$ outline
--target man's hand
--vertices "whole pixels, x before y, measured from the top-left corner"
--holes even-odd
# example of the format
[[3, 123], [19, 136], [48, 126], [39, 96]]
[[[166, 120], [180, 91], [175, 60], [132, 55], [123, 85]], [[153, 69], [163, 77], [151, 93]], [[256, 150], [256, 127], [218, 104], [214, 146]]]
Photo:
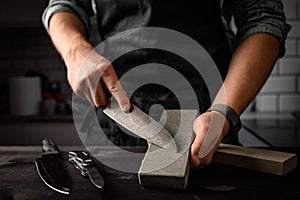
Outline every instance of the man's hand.
[[[214, 100], [213, 104], [224, 104], [231, 107], [240, 115], [247, 106], [252, 100], [266, 81], [273, 68], [279, 52], [279, 48], [280, 44], [278, 39], [270, 34], [263, 33], [259, 33], [250, 36], [240, 43], [235, 50], [231, 60], [228, 72], [224, 81], [223, 87], [226, 88], [225, 94], [226, 98], [226, 102], [224, 99], [224, 91], [220, 89], [220, 91]], [[191, 148], [191, 161], [194, 166], [203, 166], [211, 162], [212, 157], [220, 142], [222, 137], [225, 135], [229, 128], [229, 124], [220, 113], [214, 112], [204, 113], [195, 120], [194, 129], [196, 136]], [[222, 136], [218, 138], [218, 140], [213, 146], [208, 155], [203, 158], [199, 159], [199, 152], [203, 144], [204, 138], [207, 134], [213, 137], [216, 132], [213, 130], [218, 121], [217, 120], [210, 125], [211, 121], [211, 117], [214, 113], [217, 116], [216, 119], [223, 119], [225, 122], [222, 132]]]
[[107, 107], [108, 103], [109, 94], [106, 92], [110, 92], [111, 94], [116, 100], [123, 111], [128, 111], [131, 106], [128, 98], [125, 91], [122, 87], [118, 79], [113, 67], [109, 61], [103, 57], [93, 50], [88, 54], [81, 66], [77, 67], [68, 67], [68, 79], [71, 86], [73, 90], [76, 94], [82, 98], [88, 100], [92, 104], [99, 108], [102, 107]]
[[214, 111], [210, 112], [206, 112], [200, 115], [194, 122], [194, 131], [196, 136], [194, 141], [191, 147], [191, 162], [193, 166], [202, 167], [209, 164], [211, 161], [214, 153], [217, 149], [222, 139], [229, 130], [229, 123], [223, 115], [217, 112]]
[[126, 93], [119, 82], [113, 67], [109, 61], [94, 51], [92, 45], [89, 44], [85, 38], [85, 30], [83, 25], [76, 15], [66, 12], [59, 12], [52, 16], [49, 26], [49, 30], [51, 38], [57, 49], [63, 58], [67, 67], [68, 73], [68, 80], [74, 92], [80, 97], [89, 101], [89, 102], [97, 107], [104, 107], [108, 105], [108, 98], [107, 93], [103, 92], [107, 89], [117, 101], [123, 111], [128, 111], [131, 106]]

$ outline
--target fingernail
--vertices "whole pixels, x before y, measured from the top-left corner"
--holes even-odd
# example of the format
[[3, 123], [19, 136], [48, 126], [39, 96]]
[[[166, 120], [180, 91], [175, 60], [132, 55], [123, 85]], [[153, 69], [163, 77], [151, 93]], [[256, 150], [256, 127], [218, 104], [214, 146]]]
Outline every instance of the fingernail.
[[129, 112], [130, 110], [130, 105], [128, 104], [124, 104], [122, 107], [123, 111], [125, 112]]
[[200, 161], [199, 158], [198, 158], [195, 156], [193, 156], [195, 163], [194, 162], [195, 166], [199, 167], [198, 166], [200, 165]]

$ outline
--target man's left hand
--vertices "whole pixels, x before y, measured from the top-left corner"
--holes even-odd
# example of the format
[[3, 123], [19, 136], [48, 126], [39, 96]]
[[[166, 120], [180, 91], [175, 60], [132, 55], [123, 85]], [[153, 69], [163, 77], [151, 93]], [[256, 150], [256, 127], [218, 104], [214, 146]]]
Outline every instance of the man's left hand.
[[193, 166], [200, 167], [210, 164], [214, 153], [217, 149], [222, 139], [229, 130], [229, 123], [225, 117], [221, 113], [214, 111], [209, 112], [205, 112], [195, 119], [194, 123], [194, 127], [193, 127], [195, 135], [196, 135], [193, 143], [191, 147], [191, 163]]

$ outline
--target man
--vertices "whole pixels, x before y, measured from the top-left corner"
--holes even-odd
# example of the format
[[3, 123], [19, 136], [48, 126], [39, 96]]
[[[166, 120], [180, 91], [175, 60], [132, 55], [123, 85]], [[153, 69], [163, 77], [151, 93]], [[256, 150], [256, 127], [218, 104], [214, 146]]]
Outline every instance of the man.
[[[209, 164], [216, 149], [224, 136], [230, 132], [236, 133], [239, 128], [239, 116], [255, 96], [263, 85], [272, 70], [277, 58], [284, 54], [284, 42], [290, 27], [286, 24], [281, 0], [238, 0], [232, 1], [226, 0], [222, 1], [218, 0], [203, 1], [195, 0], [188, 1], [170, 0], [95, 0], [95, 6], [100, 34], [103, 40], [128, 29], [144, 27], [163, 27], [181, 32], [191, 37], [201, 44], [214, 60], [224, 80], [223, 88], [212, 102], [212, 106], [209, 112], [204, 112], [211, 104], [209, 99], [207, 89], [200, 78], [192, 83], [197, 95], [198, 100], [201, 105], [201, 114], [194, 122], [195, 139], [191, 147], [191, 161], [194, 166], [203, 166]], [[89, 18], [95, 14], [92, 7], [92, 2], [88, 0], [51, 0], [43, 16], [43, 21], [51, 37], [54, 44], [64, 60], [68, 71], [68, 80], [75, 93], [80, 94], [80, 89], [88, 78], [98, 70], [103, 74], [97, 86], [96, 92], [90, 91], [80, 96], [87, 97], [96, 107], [100, 108], [108, 105], [106, 89], [114, 96], [124, 113], [131, 108], [130, 102], [118, 80], [117, 72], [123, 69], [121, 65], [125, 66], [157, 61], [164, 64], [161, 52], [142, 50], [130, 59], [124, 59], [111, 65], [105, 57], [96, 53], [95, 57], [101, 64], [83, 77], [82, 81], [76, 82], [83, 64], [93, 47], [86, 39], [90, 27]], [[213, 115], [220, 121], [225, 120], [221, 134], [208, 153], [203, 157], [198, 156], [206, 135], [214, 134], [212, 129], [208, 129]], [[163, 96], [165, 88], [150, 86], [141, 92], [143, 96], [160, 91], [155, 96]], [[234, 37], [228, 26], [233, 16], [238, 31]], [[174, 62], [167, 59], [166, 64], [177, 65], [176, 57]], [[192, 74], [187, 72], [185, 67], [182, 72], [188, 76]], [[226, 102], [222, 96], [224, 91], [226, 96]], [[104, 68], [107, 64], [109, 68]], [[136, 103], [135, 99], [131, 100]]]

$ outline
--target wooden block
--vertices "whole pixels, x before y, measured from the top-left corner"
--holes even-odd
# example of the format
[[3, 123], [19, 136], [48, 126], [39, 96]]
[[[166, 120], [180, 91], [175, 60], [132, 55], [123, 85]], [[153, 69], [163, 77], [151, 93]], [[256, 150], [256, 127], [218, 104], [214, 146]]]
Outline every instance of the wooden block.
[[138, 174], [139, 182], [142, 186], [147, 187], [174, 188], [179, 189], [184, 189], [187, 183], [190, 166], [189, 165], [189, 158], [190, 146], [194, 138], [193, 127], [193, 120], [198, 116], [198, 111], [192, 110], [169, 110], [164, 112], [161, 118], [160, 123], [172, 134], [174, 138], [178, 148], [178, 153], [171, 152], [152, 144], [151, 143], [149, 147], [144, 158]]
[[213, 157], [213, 162], [242, 168], [265, 172], [277, 175], [284, 175], [293, 169], [297, 166], [297, 158], [296, 154], [274, 151], [262, 149], [252, 148], [226, 144], [220, 144], [219, 148], [218, 148]]

